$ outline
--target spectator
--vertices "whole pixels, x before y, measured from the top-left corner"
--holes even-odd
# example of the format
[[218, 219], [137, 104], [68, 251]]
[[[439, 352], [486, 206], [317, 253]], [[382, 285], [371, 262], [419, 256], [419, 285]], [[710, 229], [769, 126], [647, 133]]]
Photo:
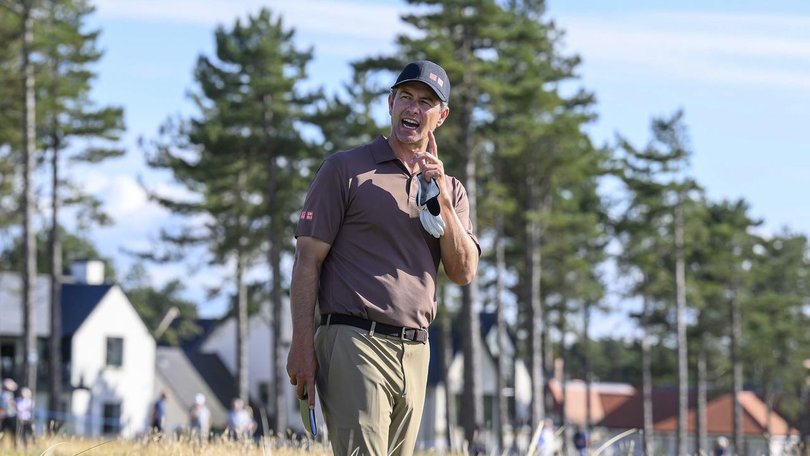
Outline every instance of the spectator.
[[238, 440], [252, 436], [256, 426], [250, 411], [246, 408], [243, 400], [236, 398], [232, 400], [232, 406], [227, 418], [226, 426], [229, 437], [234, 440]]
[[161, 392], [159, 397], [153, 407], [151, 419], [151, 431], [157, 434], [163, 434], [164, 430], [166, 411], [166, 403], [169, 396], [168, 392], [164, 390]]
[[206, 399], [204, 395], [200, 393], [195, 395], [195, 401], [189, 413], [189, 424], [192, 435], [206, 441], [210, 431], [210, 412], [207, 406], [205, 405]]
[[20, 389], [20, 395], [16, 401], [17, 425], [19, 438], [22, 440], [23, 444], [27, 446], [29, 439], [33, 440], [33, 412], [34, 404], [32, 392], [27, 386]]
[[576, 449], [579, 456], [585, 456], [588, 444], [588, 438], [586, 432], [577, 426], [576, 430], [573, 436], [573, 444]]
[[724, 456], [727, 454], [727, 450], [729, 442], [725, 436], [719, 436], [715, 441], [713, 452], [713, 456]]
[[550, 456], [556, 453], [557, 446], [556, 438], [553, 423], [551, 419], [546, 418], [543, 423], [537, 444], [539, 456]]
[[11, 378], [5, 378], [2, 384], [2, 392], [0, 395], [0, 434], [15, 436], [16, 434], [17, 418], [15, 394], [17, 390], [17, 384]]

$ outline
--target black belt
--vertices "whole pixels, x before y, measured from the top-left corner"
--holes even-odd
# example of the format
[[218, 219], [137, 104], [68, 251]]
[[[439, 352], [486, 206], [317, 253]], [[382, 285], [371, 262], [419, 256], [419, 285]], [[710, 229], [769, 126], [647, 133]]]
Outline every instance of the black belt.
[[426, 343], [428, 339], [428, 331], [423, 329], [400, 327], [376, 322], [353, 316], [341, 314], [326, 314], [321, 316], [321, 325], [337, 324], [354, 326], [371, 332], [400, 338], [406, 340], [423, 343]]

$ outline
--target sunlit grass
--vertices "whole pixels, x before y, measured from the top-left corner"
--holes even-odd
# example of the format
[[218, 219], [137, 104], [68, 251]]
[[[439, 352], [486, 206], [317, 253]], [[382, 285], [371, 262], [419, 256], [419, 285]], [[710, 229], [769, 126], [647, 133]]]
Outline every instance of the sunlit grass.
[[192, 455], [222, 456], [230, 455], [262, 456], [266, 455], [285, 456], [308, 454], [308, 455], [332, 455], [328, 447], [316, 442], [269, 439], [265, 439], [257, 443], [216, 439], [205, 443], [185, 437], [174, 438], [131, 440], [90, 440], [66, 436], [56, 436], [52, 437], [41, 437], [26, 447], [21, 444], [16, 448], [7, 440], [0, 443], [0, 454], [11, 456], [73, 456], [84, 455], [88, 456], [99, 455], [122, 456], [169, 456]]

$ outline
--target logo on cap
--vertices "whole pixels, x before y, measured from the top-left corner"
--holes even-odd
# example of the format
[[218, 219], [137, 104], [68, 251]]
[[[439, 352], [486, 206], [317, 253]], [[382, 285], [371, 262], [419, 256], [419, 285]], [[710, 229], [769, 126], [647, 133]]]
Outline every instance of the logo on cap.
[[439, 85], [443, 87], [444, 83], [444, 81], [434, 73], [429, 73], [429, 78], [434, 81], [438, 83]]

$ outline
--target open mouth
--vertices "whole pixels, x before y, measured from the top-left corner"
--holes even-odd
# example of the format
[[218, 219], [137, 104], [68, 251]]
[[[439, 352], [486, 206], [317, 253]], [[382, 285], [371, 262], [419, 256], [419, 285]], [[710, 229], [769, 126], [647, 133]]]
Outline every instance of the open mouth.
[[402, 125], [407, 129], [417, 129], [420, 125], [418, 121], [411, 119], [402, 119]]

